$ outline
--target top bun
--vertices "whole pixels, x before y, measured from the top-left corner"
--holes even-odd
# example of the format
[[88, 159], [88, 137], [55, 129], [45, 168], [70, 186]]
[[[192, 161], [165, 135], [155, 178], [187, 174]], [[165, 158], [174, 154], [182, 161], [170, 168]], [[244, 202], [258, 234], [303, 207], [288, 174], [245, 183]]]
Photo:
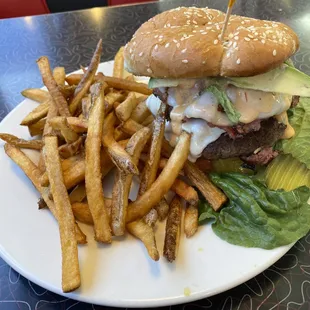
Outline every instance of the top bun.
[[278, 66], [295, 53], [299, 46], [298, 38], [294, 31], [282, 23], [255, 19], [231, 14], [223, 42], [220, 42], [220, 36], [226, 14], [214, 9], [190, 7], [191, 8], [180, 7], [157, 15], [146, 22], [137, 30], [130, 42], [126, 45], [124, 53], [125, 59], [125, 66], [128, 71], [137, 75], [147, 76], [159, 78], [200, 78], [210, 76], [252, 76], [266, 72]]

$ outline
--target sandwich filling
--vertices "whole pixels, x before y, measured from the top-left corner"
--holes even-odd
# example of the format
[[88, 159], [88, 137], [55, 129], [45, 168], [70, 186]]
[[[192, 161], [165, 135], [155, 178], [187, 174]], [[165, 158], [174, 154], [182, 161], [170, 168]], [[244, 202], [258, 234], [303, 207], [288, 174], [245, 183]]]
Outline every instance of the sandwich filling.
[[[166, 137], [172, 146], [176, 144], [179, 136], [183, 130], [191, 133], [190, 160], [194, 161], [201, 156], [205, 150], [220, 138], [226, 137], [230, 140], [236, 140], [246, 136], [250, 133], [260, 131], [262, 126], [267, 123], [263, 121], [274, 117], [274, 130], [278, 131], [278, 137], [288, 139], [294, 135], [294, 129], [289, 125], [286, 111], [290, 108], [292, 101], [292, 96], [287, 94], [277, 93], [251, 89], [240, 88], [227, 83], [219, 86], [213, 86], [215, 80], [211, 79], [183, 79], [178, 81], [178, 85], [173, 87], [160, 87], [154, 89], [154, 94], [147, 99], [147, 104], [152, 113], [155, 115], [159, 107], [161, 101], [165, 102], [170, 108], [169, 120], [166, 125]], [[225, 158], [226, 156], [217, 152], [216, 158]], [[245, 153], [240, 155], [250, 155], [254, 150]], [[232, 157], [231, 149], [227, 157]]]

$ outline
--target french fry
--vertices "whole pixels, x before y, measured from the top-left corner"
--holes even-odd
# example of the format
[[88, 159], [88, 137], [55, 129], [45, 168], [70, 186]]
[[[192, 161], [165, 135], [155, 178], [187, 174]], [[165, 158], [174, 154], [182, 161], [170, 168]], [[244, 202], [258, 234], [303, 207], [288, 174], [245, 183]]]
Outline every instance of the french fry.
[[137, 102], [135, 94], [131, 92], [125, 100], [121, 103], [119, 104], [115, 110], [115, 112], [118, 118], [123, 122], [127, 121], [130, 117], [132, 112], [136, 106], [137, 104]]
[[38, 206], [39, 210], [43, 209], [48, 208], [47, 204], [46, 203], [42, 197], [40, 197], [38, 201]]
[[48, 121], [50, 125], [51, 125], [53, 129], [60, 130], [61, 133], [65, 140], [68, 144], [72, 143], [78, 140], [79, 139], [79, 135], [69, 127], [67, 120], [65, 117], [60, 116], [58, 117], [54, 117]]
[[98, 242], [111, 243], [112, 241], [108, 215], [104, 203], [104, 198], [102, 186], [102, 176], [100, 168], [100, 153], [104, 119], [104, 89], [103, 85], [98, 85], [100, 93], [96, 100], [95, 100], [89, 116], [88, 132], [85, 145], [86, 145], [85, 177], [85, 181], [88, 204], [94, 223], [95, 238]]
[[71, 98], [73, 95], [76, 89], [76, 85], [58, 85], [58, 87], [59, 89], [66, 99], [71, 99]]
[[[53, 129], [50, 125], [49, 120], [50, 120], [58, 115], [58, 109], [55, 104], [53, 100], [51, 100], [50, 103], [47, 116], [46, 119], [46, 121], [44, 125], [43, 133], [43, 137], [47, 136], [48, 135], [55, 135], [55, 133]], [[46, 169], [45, 164], [45, 160], [43, 154], [43, 150], [41, 150], [38, 165], [38, 167], [42, 173], [43, 174], [44, 173]]]
[[53, 76], [58, 86], [63, 86], [65, 83], [65, 78], [66, 76], [64, 67], [55, 67], [53, 70]]
[[84, 181], [85, 177], [85, 161], [84, 159], [80, 159], [75, 165], [63, 172], [63, 175], [66, 188], [69, 189], [75, 186], [81, 182]]
[[61, 161], [62, 169], [63, 172], [75, 166], [79, 161], [84, 160], [85, 156], [85, 153], [83, 152], [81, 152], [79, 153]]
[[[71, 189], [73, 187], [77, 185], [85, 179], [85, 160], [80, 152], [79, 154], [75, 155], [79, 157], [71, 163], [73, 164], [69, 164], [70, 157], [62, 162], [63, 172], [65, 185], [67, 189]], [[113, 162], [108, 154], [105, 150], [101, 150], [101, 156], [100, 161], [101, 165], [102, 177], [106, 176], [114, 166]], [[48, 186], [49, 184], [48, 178], [46, 174], [42, 174], [42, 186]], [[122, 140], [119, 144], [123, 147], [125, 146]], [[127, 144], [127, 141], [124, 142]]]
[[149, 151], [148, 158], [145, 163], [144, 170], [143, 169], [139, 190], [139, 196], [143, 195], [150, 187], [154, 182], [156, 178], [161, 154], [161, 147], [164, 135], [165, 121], [166, 105], [162, 103], [160, 107], [159, 111], [154, 122], [151, 143]]
[[172, 192], [173, 191], [185, 200], [191, 205], [195, 205], [198, 203], [199, 199], [197, 191], [192, 187], [183, 181], [179, 179], [176, 179], [171, 187]]
[[87, 120], [89, 116], [89, 113], [91, 105], [91, 100], [90, 96], [87, 96], [82, 99], [82, 114], [84, 118], [85, 119]]
[[21, 92], [22, 95], [27, 98], [35, 101], [41, 103], [45, 102], [45, 101], [50, 99], [50, 95], [48, 91], [36, 88], [28, 88], [30, 89], [26, 89]]
[[37, 122], [28, 126], [28, 129], [31, 136], [32, 137], [36, 136], [41, 135], [43, 134], [43, 130], [46, 122], [46, 118], [42, 118], [44, 119], [41, 119]]
[[65, 144], [59, 147], [59, 153], [61, 157], [65, 159], [70, 157], [74, 155], [80, 151], [83, 145], [84, 139], [83, 137], [79, 137], [78, 140], [74, 141], [75, 142]]
[[77, 133], [83, 133], [87, 132], [88, 127], [88, 123], [87, 120], [78, 118], [79, 117], [68, 117], [67, 120], [69, 127]]
[[83, 183], [78, 184], [71, 192], [69, 195], [69, 199], [71, 203], [72, 204], [76, 202], [82, 202], [86, 196], [86, 189], [84, 181]]
[[187, 238], [189, 238], [195, 234], [198, 229], [198, 209], [197, 204], [195, 205], [188, 205], [185, 211], [184, 220], [184, 231]]
[[122, 102], [125, 98], [125, 94], [119, 91], [114, 91], [109, 93], [105, 96], [105, 113], [107, 114], [111, 112], [112, 111], [114, 107], [114, 103], [117, 102]]
[[139, 98], [143, 100], [136, 106], [136, 107], [133, 111], [131, 115], [131, 119], [139, 123], [140, 123], [148, 117], [151, 113], [146, 105], [145, 100], [147, 99], [147, 95], [146, 98]]
[[128, 173], [137, 175], [139, 172], [137, 166], [133, 162], [131, 157], [115, 140], [113, 136], [114, 126], [116, 119], [114, 112], [112, 112], [106, 117], [103, 128], [103, 133], [102, 137], [103, 145], [107, 147], [109, 153], [114, 164], [121, 170]]
[[107, 83], [109, 86], [117, 89], [121, 89], [125, 90], [139, 93], [147, 95], [151, 95], [152, 94], [152, 90], [148, 88], [146, 84], [128, 80], [123, 79], [114, 77], [103, 76], [103, 74], [99, 73], [98, 74], [95, 79], [99, 81], [103, 81]]
[[62, 93], [59, 89], [55, 80], [53, 77], [50, 66], [48, 58], [43, 56], [44, 57], [40, 57], [37, 61], [38, 66], [41, 73], [43, 82], [46, 87], [48, 88], [50, 96], [51, 96], [54, 102], [57, 107], [58, 111], [61, 116], [67, 116], [65, 117], [71, 116], [66, 99]]
[[72, 211], [76, 220], [83, 223], [87, 224], [92, 225], [94, 224], [91, 212], [87, 203], [78, 202], [74, 202], [73, 204], [72, 202]]
[[[102, 81], [106, 82], [109, 86], [114, 88], [117, 89], [121, 89], [125, 90], [139, 93], [147, 95], [151, 95], [152, 94], [152, 90], [147, 87], [148, 86], [143, 83], [139, 83], [134, 81], [126, 80], [120, 78], [104, 76], [102, 73], [98, 73], [95, 78], [95, 81], [98, 82]], [[70, 85], [78, 84], [82, 77], [82, 74], [72, 74], [66, 77], [66, 82]]]
[[118, 51], [115, 56], [114, 60], [113, 75], [114, 77], [123, 78], [124, 70], [124, 54], [123, 56], [124, 47], [122, 46]]
[[39, 150], [43, 147], [43, 141], [41, 140], [26, 140], [22, 139], [10, 134], [4, 133], [0, 133], [0, 139], [10, 144], [20, 148], [32, 149]]
[[46, 168], [49, 178], [52, 196], [58, 215], [58, 219], [62, 252], [62, 290], [65, 292], [69, 292], [79, 288], [81, 281], [79, 267], [77, 243], [75, 235], [75, 223], [73, 214], [67, 191], [64, 185], [63, 177], [61, 169], [61, 165], [58, 150], [58, 142], [56, 136], [46, 136], [44, 139], [44, 153]]
[[146, 248], [150, 257], [155, 261], [159, 261], [159, 254], [157, 249], [155, 237], [153, 229], [149, 225], [144, 222], [140, 220], [141, 221], [137, 221], [130, 223], [127, 224], [127, 230], [134, 236], [142, 241]]
[[[165, 123], [166, 105], [162, 103], [158, 112], [155, 120], [153, 126], [153, 130], [150, 148], [149, 151], [148, 158], [146, 161], [142, 174], [139, 190], [139, 196], [143, 195], [151, 186], [154, 182], [156, 178], [161, 154], [161, 146], [163, 139], [164, 135]], [[150, 213], [145, 216], [145, 221], [148, 223], [153, 223], [153, 220], [158, 218], [156, 209], [151, 209]]]
[[95, 53], [94, 53], [89, 66], [86, 72], [83, 76], [83, 77], [79, 83], [74, 93], [74, 96], [70, 103], [69, 108], [70, 112], [74, 115], [78, 108], [80, 104], [82, 99], [85, 95], [89, 89], [92, 83], [96, 73], [100, 60], [102, 49], [102, 39], [100, 39], [96, 47]]
[[[76, 219], [77, 220], [83, 223], [93, 225], [93, 219], [89, 208], [88, 203], [87, 203], [75, 202], [77, 203], [73, 203], [72, 206], [73, 213]], [[104, 198], [105, 207], [107, 211], [108, 216], [110, 222], [111, 214], [111, 208], [112, 200], [109, 198]]]
[[51, 99], [48, 99], [39, 105], [26, 116], [22, 121], [20, 125], [27, 126], [28, 126], [37, 122], [41, 119], [47, 116], [48, 112], [49, 106], [51, 103]]
[[188, 178], [199, 190], [204, 197], [210, 204], [212, 208], [217, 212], [227, 200], [227, 198], [224, 193], [213, 184], [208, 177], [208, 176], [198, 169], [196, 165], [188, 161], [185, 164], [183, 169], [185, 174]]
[[139, 130], [143, 128], [144, 126], [131, 119], [128, 119], [127, 121], [120, 125], [120, 129], [124, 132], [130, 135], [132, 135], [138, 131]]
[[152, 227], [154, 227], [154, 226], [157, 221], [158, 217], [158, 213], [156, 207], [155, 208], [150, 210], [150, 211], [143, 219], [145, 223]]
[[[128, 197], [132, 181], [133, 174], [129, 174], [119, 169], [115, 178], [113, 190], [112, 195], [112, 230], [114, 235], [119, 236], [123, 235], [125, 231], [126, 218], [128, 202]], [[143, 128], [134, 135], [132, 136], [127, 145], [125, 150], [132, 158], [132, 163], [137, 164], [141, 153], [150, 136], [150, 130], [147, 128]]]
[[141, 125], [146, 126], [147, 126], [153, 122], [154, 120], [154, 119], [153, 115], [149, 115], [141, 124]]
[[131, 203], [128, 207], [127, 214], [127, 222], [131, 222], [140, 218], [141, 218], [149, 212], [163, 197], [169, 190], [174, 182], [187, 159], [189, 153], [190, 141], [190, 135], [184, 131], [180, 136], [177, 144], [171, 156], [168, 161], [166, 167], [162, 171], [158, 177], [148, 190], [140, 197], [135, 201]]
[[155, 207], [158, 215], [159, 220], [161, 221], [165, 220], [168, 214], [169, 210], [169, 205], [165, 198], [163, 197], [160, 201]]
[[171, 202], [166, 224], [166, 229], [164, 245], [163, 255], [169, 262], [173, 262], [176, 259], [179, 242], [181, 222], [182, 210], [180, 198], [177, 195]]

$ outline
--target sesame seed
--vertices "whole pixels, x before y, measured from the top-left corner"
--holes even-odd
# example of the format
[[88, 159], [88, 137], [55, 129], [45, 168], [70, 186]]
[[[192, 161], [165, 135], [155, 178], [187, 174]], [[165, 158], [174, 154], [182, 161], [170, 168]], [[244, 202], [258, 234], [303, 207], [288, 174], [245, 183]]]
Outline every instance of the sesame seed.
[[276, 36], [274, 35], [271, 37], [274, 39], [276, 39]]
[[140, 52], [139, 55], [141, 58], [143, 56], [143, 52]]
[[176, 45], [178, 49], [180, 47], [180, 43], [178, 43]]
[[253, 39], [254, 37], [252, 35], [248, 34], [248, 37]]
[[170, 44], [171, 43], [166, 43], [165, 48], [168, 48]]
[[175, 43], [179, 42], [175, 39], [173, 39], [173, 42]]
[[188, 63], [188, 61], [189, 60], [186, 59], [182, 60], [182, 63]]
[[134, 47], [136, 44], [135, 40], [133, 43]]
[[155, 39], [158, 38], [158, 35], [155, 35], [154, 37]]
[[202, 64], [205, 64], [206, 62], [207, 61], [203, 61]]
[[218, 40], [216, 40], [218, 39], [214, 40], [214, 43], [213, 41], [214, 45], [218, 44]]
[[229, 51], [227, 54], [227, 58], [229, 58], [231, 54], [230, 53]]
[[232, 39], [233, 38], [233, 34], [231, 32], [228, 37], [230, 38], [228, 39]]
[[197, 25], [197, 23], [194, 19], [193, 22], [193, 23]]
[[154, 48], [157, 52], [158, 49], [158, 44], [156, 44]]
[[241, 24], [245, 24], [244, 20], [243, 22], [242, 20]]
[[273, 52], [273, 56], [276, 56], [277, 54], [277, 52], [274, 48]]
[[149, 68], [147, 68], [147, 72], [149, 73], [153, 73], [153, 71]]
[[257, 36], [258, 34], [258, 32], [255, 32], [254, 35]]
[[186, 48], [182, 50], [181, 53], [185, 53], [187, 50], [187, 48]]
[[238, 64], [239, 65], [241, 61], [240, 62], [240, 58], [238, 58], [236, 62], [236, 64]]
[[168, 22], [167, 27], [170, 27], [172, 25], [169, 23]]
[[206, 32], [201, 32], [202, 35], [206, 35], [208, 33]]
[[160, 39], [157, 41], [161, 42], [162, 40], [162, 38], [158, 38]]
[[239, 31], [235, 33], [235, 36], [239, 35]]
[[163, 35], [160, 35], [159, 38], [162, 39], [163, 37]]
[[244, 37], [245, 41], [250, 41], [250, 38], [246, 37], [245, 38]]
[[130, 48], [129, 52], [131, 55], [132, 51], [132, 48]]
[[264, 45], [266, 41], [263, 39], [261, 41]]
[[237, 41], [239, 38], [240, 37], [236, 36], [233, 38]]
[[237, 42], [234, 42], [233, 44], [233, 48], [236, 48], [237, 46]]

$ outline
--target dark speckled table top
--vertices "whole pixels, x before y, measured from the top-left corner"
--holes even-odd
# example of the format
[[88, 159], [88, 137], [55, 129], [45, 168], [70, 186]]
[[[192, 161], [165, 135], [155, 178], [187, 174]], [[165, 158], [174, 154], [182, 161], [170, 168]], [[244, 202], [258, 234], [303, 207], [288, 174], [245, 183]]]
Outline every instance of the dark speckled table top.
[[[98, 39], [103, 38], [103, 45], [102, 62], [112, 59], [117, 50], [128, 41], [136, 29], [145, 21], [156, 14], [174, 7], [185, 5], [207, 6], [218, 9], [225, 10], [227, 0], [207, 1], [188, 1], [169, 1], [133, 6], [110, 8], [102, 8], [43, 16], [29, 17], [5, 20], [0, 20], [0, 121], [23, 99], [19, 92], [24, 88], [41, 86], [41, 81], [35, 61], [40, 55], [48, 55], [52, 66], [59, 65], [65, 66], [67, 73], [79, 68], [80, 64], [84, 65], [88, 64]], [[246, 283], [219, 295], [189, 304], [170, 307], [165, 309], [291, 309], [310, 309], [310, 234], [302, 239], [282, 258], [278, 262], [261, 274]], [[298, 68], [310, 74], [310, 0], [238, 0], [234, 8], [234, 13], [263, 19], [280, 21], [286, 23], [296, 31], [300, 38], [301, 44], [299, 52], [293, 58]], [[106, 309], [108, 308], [78, 302], [49, 292], [25, 279], [12, 269], [0, 258], [0, 309]]]

